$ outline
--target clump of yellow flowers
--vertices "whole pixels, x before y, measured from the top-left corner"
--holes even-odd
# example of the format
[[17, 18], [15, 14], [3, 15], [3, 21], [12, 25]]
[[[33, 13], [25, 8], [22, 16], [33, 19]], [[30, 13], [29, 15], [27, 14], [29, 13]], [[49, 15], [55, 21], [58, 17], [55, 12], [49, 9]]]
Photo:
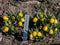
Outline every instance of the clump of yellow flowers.
[[20, 17], [20, 21], [18, 22], [18, 26], [23, 26], [24, 21], [25, 21], [23, 16], [24, 16], [22, 12], [19, 12], [18, 15]]
[[[51, 37], [55, 35], [55, 33], [57, 33], [59, 30], [58, 30], [59, 27], [58, 26], [59, 25], [59, 19], [55, 15], [50, 16], [48, 13], [45, 12], [45, 13], [44, 12], [40, 12], [40, 14], [38, 14], [33, 17], [32, 20], [34, 23], [31, 23], [36, 25], [33, 25], [34, 27], [31, 28], [35, 30], [29, 30], [30, 34], [29, 34], [29, 38], [30, 40], [40, 40], [41, 38], [44, 38], [44, 36], [46, 36], [45, 34], [46, 34], [48, 35], [51, 36]], [[36, 27], [37, 27], [37, 30], [36, 30]], [[35, 28], [35, 29], [34, 29]]]
[[53, 18], [51, 18], [50, 21], [50, 23], [58, 24], [58, 20]]
[[4, 26], [2, 26], [2, 31], [6, 33], [13, 33], [13, 34], [18, 31], [16, 28], [24, 27], [23, 26], [25, 20], [24, 17], [24, 13], [20, 11], [18, 12], [16, 13], [18, 14], [7, 14], [2, 16], [3, 20]]
[[42, 33], [41, 31], [35, 32], [37, 31], [34, 31], [30, 33], [29, 36], [30, 40], [31, 40], [37, 37], [41, 38], [43, 34]]

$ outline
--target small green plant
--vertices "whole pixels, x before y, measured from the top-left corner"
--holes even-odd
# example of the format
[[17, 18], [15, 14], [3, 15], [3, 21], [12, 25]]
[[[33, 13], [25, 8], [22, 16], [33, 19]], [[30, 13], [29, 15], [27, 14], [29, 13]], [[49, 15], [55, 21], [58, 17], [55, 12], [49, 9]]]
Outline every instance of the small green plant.
[[4, 26], [2, 26], [2, 31], [9, 34], [10, 33], [11, 34], [15, 34], [18, 30], [18, 29], [23, 27], [24, 21], [25, 20], [24, 17], [25, 13], [24, 15], [22, 11], [20, 11], [15, 14], [7, 14], [2, 16], [4, 17], [2, 17], [4, 21], [2, 22], [4, 22]]

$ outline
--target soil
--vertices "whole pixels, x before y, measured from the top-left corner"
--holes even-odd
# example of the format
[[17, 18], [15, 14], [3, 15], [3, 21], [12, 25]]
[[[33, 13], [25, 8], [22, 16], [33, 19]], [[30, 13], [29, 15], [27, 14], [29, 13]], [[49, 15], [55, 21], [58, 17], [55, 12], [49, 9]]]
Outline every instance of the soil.
[[[1, 18], [3, 14], [4, 15], [7, 13], [14, 13], [20, 10], [18, 9], [21, 9], [25, 14], [26, 12], [29, 16], [33, 17], [35, 13], [36, 9], [33, 7], [36, 6], [38, 7], [40, 3], [41, 4], [43, 3], [46, 4], [47, 11], [49, 11], [51, 13], [55, 13], [58, 17], [59, 19], [60, 17], [60, 0], [45, 0], [43, 1], [39, 0], [35, 1], [31, 0], [19, 0], [21, 1], [17, 0], [0, 0], [0, 16]], [[0, 33], [0, 38], [1, 42], [0, 40], [0, 45], [51, 45], [49, 44], [53, 45], [58, 44], [60, 43], [60, 34], [59, 32], [56, 38], [48, 38], [44, 41], [32, 43], [32, 41], [22, 42], [20, 42], [17, 40], [12, 36], [5, 36], [1, 34], [3, 33]], [[0, 23], [1, 25], [1, 21]], [[0, 20], [1, 20], [1, 19], [0, 18]], [[2, 39], [1, 40], [1, 38], [2, 38]]]

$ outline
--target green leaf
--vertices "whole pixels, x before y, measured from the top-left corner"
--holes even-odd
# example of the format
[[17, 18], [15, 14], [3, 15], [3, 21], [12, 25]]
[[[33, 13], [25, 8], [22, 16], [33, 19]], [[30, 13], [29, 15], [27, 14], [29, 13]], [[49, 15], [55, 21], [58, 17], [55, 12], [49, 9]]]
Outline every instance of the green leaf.
[[36, 23], [34, 23], [34, 26], [36, 26]]
[[36, 26], [36, 32], [38, 32], [38, 28]]
[[39, 41], [39, 39], [40, 38], [36, 37], [36, 41]]
[[37, 13], [37, 18], [40, 19], [40, 17]]
[[31, 33], [32, 32], [29, 28], [28, 32]]
[[5, 24], [3, 25], [9, 26], [9, 25], [5, 20], [4, 22]]
[[53, 14], [52, 17], [52, 18], [56, 18]]

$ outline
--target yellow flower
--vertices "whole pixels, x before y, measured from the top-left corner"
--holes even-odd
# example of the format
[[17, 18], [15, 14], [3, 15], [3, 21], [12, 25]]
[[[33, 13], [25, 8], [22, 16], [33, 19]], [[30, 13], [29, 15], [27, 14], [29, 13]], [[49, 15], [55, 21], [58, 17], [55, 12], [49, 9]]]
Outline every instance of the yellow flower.
[[48, 31], [48, 26], [44, 26], [43, 29], [44, 31]]
[[50, 28], [49, 34], [53, 35], [52, 34], [54, 33], [52, 28], [51, 30]]
[[42, 33], [41, 32], [37, 32], [37, 36], [41, 37], [42, 35]]
[[33, 35], [31, 33], [29, 36], [30, 39], [33, 39]]
[[18, 26], [23, 26], [22, 22], [20, 21], [18, 24]]
[[35, 24], [38, 20], [38, 18], [36, 16], [34, 19], [33, 17], [33, 21]]
[[42, 26], [40, 26], [39, 29], [42, 29]]
[[35, 30], [32, 34], [34, 37], [37, 36], [37, 32]]
[[46, 18], [42, 18], [41, 21], [44, 21], [45, 19]]
[[51, 18], [50, 21], [50, 23], [54, 23], [54, 18]]
[[40, 15], [40, 18], [44, 18], [42, 17], [44, 16], [42, 12]]
[[18, 15], [18, 16], [23, 17], [23, 13], [21, 11]]
[[58, 28], [55, 28], [55, 31], [58, 31]]
[[10, 20], [9, 19], [8, 16], [3, 16], [3, 20], [6, 21]]
[[11, 22], [12, 21], [8, 20], [8, 24], [11, 24]]
[[58, 20], [56, 18], [54, 21], [54, 24], [58, 24]]
[[25, 21], [24, 18], [21, 18], [21, 22], [24, 22]]
[[15, 19], [15, 16], [12, 16], [12, 19]]
[[4, 32], [8, 32], [9, 30], [10, 29], [6, 26], [3, 26], [2, 28]]

